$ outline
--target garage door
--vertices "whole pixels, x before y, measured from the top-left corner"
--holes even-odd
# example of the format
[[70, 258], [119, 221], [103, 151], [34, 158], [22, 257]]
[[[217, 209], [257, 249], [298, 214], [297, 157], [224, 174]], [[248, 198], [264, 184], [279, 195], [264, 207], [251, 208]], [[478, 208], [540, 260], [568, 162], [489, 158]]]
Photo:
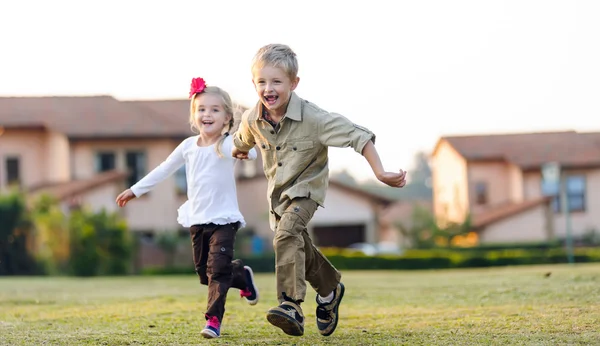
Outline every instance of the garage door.
[[364, 224], [357, 225], [347, 225], [325, 226], [317, 226], [313, 227], [313, 233], [315, 245], [322, 247], [336, 247], [345, 248], [352, 244], [366, 241], [366, 228]]

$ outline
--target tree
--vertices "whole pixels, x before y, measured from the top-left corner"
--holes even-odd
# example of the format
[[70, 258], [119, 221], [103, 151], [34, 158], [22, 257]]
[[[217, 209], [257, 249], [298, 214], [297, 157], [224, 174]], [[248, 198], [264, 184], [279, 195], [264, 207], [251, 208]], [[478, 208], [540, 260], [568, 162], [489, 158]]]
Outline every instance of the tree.
[[403, 236], [412, 247], [421, 249], [434, 248], [445, 248], [460, 245], [465, 242], [465, 238], [471, 231], [471, 219], [468, 215], [463, 223], [449, 223], [442, 226], [436, 221], [435, 217], [431, 211], [415, 203], [411, 217], [410, 223], [397, 221], [396, 225]]
[[55, 274], [67, 272], [70, 255], [70, 243], [68, 225], [68, 218], [61, 210], [57, 200], [48, 195], [41, 195], [33, 204], [32, 217], [35, 227], [34, 252], [37, 259], [44, 267], [45, 271], [49, 274]]
[[19, 191], [12, 191], [10, 194], [0, 195], [0, 275], [21, 275], [36, 274], [40, 271], [31, 251], [31, 242], [33, 238], [33, 226], [28, 214], [24, 196]]

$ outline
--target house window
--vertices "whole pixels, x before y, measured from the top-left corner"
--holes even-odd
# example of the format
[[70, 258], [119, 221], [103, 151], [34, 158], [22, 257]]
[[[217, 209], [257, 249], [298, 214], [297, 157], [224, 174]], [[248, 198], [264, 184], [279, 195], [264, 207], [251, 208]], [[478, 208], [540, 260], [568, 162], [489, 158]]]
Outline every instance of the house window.
[[568, 204], [569, 211], [585, 211], [586, 204], [585, 201], [586, 181], [584, 176], [578, 175], [580, 176], [568, 176], [566, 179], [566, 192]]
[[128, 186], [131, 186], [138, 182], [146, 173], [146, 156], [145, 152], [137, 151], [130, 151], [126, 153], [126, 166], [129, 173], [128, 180]]
[[[569, 211], [585, 211], [586, 207], [585, 195], [586, 189], [586, 181], [584, 176], [580, 175], [575, 175], [571, 176], [567, 176], [565, 180], [567, 200]], [[554, 196], [552, 202], [552, 207], [555, 213], [561, 212], [562, 208], [560, 194], [560, 185], [556, 184], [542, 183], [542, 193], [546, 196]]]
[[183, 195], [187, 194], [187, 185], [185, 165], [184, 165], [178, 169], [175, 173], [175, 180], [176, 190], [178, 194], [183, 194]]
[[476, 204], [480, 205], [484, 205], [488, 203], [487, 183], [483, 182], [477, 182], [475, 185], [475, 194]]
[[114, 170], [116, 167], [116, 157], [114, 152], [100, 152], [96, 154], [96, 172], [104, 172]]
[[7, 185], [20, 185], [21, 181], [20, 172], [20, 161], [18, 157], [7, 157], [5, 161], [6, 173], [6, 181]]

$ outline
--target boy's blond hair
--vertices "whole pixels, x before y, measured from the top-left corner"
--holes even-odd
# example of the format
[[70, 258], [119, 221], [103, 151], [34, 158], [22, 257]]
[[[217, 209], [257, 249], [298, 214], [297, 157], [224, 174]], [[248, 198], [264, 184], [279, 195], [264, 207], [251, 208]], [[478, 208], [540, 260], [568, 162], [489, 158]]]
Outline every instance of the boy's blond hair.
[[197, 93], [192, 96], [190, 104], [190, 113], [189, 122], [191, 129], [194, 133], [199, 133], [196, 122], [196, 110], [195, 103], [200, 94], [211, 94], [219, 96], [221, 99], [223, 108], [226, 114], [228, 114], [231, 118], [226, 127], [227, 130], [215, 145], [215, 149], [219, 157], [223, 158], [222, 149], [223, 140], [234, 131], [237, 124], [234, 124], [234, 119], [239, 118], [236, 114], [240, 111], [235, 108], [233, 103], [229, 94], [219, 87], [213, 86], [207, 86], [201, 93]]
[[277, 67], [283, 69], [286, 74], [293, 80], [298, 76], [298, 62], [295, 54], [289, 46], [282, 44], [270, 44], [260, 48], [253, 58], [251, 66], [251, 72], [254, 73], [258, 69], [268, 66]]

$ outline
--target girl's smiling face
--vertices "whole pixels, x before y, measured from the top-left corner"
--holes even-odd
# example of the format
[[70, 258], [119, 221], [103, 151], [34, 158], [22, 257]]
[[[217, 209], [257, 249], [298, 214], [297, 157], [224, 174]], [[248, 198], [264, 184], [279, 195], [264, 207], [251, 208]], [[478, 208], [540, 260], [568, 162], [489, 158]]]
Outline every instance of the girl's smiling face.
[[232, 116], [225, 111], [222, 99], [219, 95], [205, 92], [196, 96], [195, 101], [195, 124], [201, 135], [208, 137], [215, 137], [223, 134], [223, 130], [230, 120]]

